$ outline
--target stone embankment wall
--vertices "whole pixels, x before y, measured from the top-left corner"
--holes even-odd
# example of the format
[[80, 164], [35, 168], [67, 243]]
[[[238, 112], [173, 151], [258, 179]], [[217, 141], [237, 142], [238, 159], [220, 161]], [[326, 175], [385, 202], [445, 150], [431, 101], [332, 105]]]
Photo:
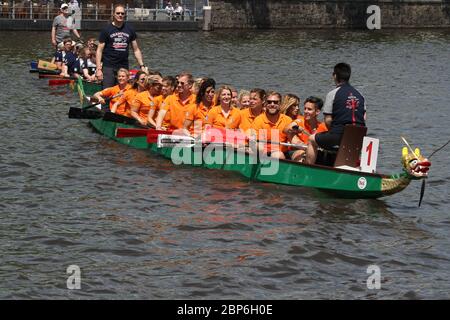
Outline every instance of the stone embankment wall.
[[371, 14], [367, 13], [367, 8], [372, 5], [376, 5], [380, 8], [381, 28], [446, 28], [450, 27], [450, 0], [383, 0], [379, 1], [357, 0], [320, 0], [316, 1], [298, 0], [209, 0], [212, 11], [212, 21], [211, 25], [213, 29], [236, 28], [240, 29], [255, 28], [366, 28], [366, 22]]

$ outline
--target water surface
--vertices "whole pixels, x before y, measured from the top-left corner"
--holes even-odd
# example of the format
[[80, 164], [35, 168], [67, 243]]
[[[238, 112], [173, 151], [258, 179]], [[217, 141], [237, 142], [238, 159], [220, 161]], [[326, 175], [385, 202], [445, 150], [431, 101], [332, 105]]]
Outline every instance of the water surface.
[[[138, 299], [340, 299], [351, 298], [372, 299], [449, 298], [449, 192], [450, 166], [447, 148], [436, 154], [422, 207], [417, 207], [420, 183], [412, 183], [404, 192], [379, 200], [345, 200], [328, 197], [314, 190], [254, 182], [232, 173], [175, 165], [163, 158], [118, 144], [97, 134], [84, 122], [67, 118], [68, 107], [77, 106], [78, 98], [65, 87], [52, 87], [27, 71], [29, 60], [50, 57], [49, 34], [33, 32], [2, 32], [0, 36], [0, 76], [2, 80], [0, 92], [1, 137], [0, 152], [0, 297], [6, 299]], [[198, 76], [213, 76], [218, 83], [232, 84], [241, 89], [260, 87], [299, 94], [302, 99], [310, 95], [325, 96], [333, 87], [331, 72], [336, 62], [347, 61], [353, 66], [352, 82], [367, 97], [369, 135], [381, 139], [378, 167], [379, 172], [391, 173], [400, 171], [401, 134], [427, 155], [450, 139], [449, 115], [450, 87], [450, 33], [446, 31], [386, 31], [375, 33], [360, 31], [248, 31], [139, 33], [146, 64], [168, 75], [187, 70]], [[82, 290], [68, 290], [66, 268], [74, 263], [82, 270]], [[380, 291], [366, 288], [367, 267], [374, 264], [381, 268], [382, 282]]]

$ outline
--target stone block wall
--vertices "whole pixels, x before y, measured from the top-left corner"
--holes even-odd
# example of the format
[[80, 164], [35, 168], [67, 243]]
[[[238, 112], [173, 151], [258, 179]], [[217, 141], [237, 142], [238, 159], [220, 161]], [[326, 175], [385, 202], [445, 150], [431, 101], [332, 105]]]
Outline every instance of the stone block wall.
[[220, 29], [235, 28], [239, 29], [256, 28], [366, 28], [366, 22], [370, 14], [365, 13], [370, 5], [378, 5], [381, 10], [381, 28], [413, 28], [450, 27], [450, 0], [385, 0], [379, 1], [357, 0], [321, 0], [317, 1], [299, 0], [209, 0], [212, 10], [212, 29]]

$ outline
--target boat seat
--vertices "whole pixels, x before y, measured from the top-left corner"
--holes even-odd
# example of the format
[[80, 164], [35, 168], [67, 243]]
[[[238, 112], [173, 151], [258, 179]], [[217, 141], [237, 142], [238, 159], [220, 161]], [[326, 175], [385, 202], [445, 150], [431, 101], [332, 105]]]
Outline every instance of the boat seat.
[[349, 125], [345, 125], [344, 131], [339, 148], [337, 151], [336, 159], [334, 163], [334, 167], [340, 167], [344, 166], [355, 167], [360, 167], [360, 157], [363, 139], [367, 132], [367, 127], [361, 126]]

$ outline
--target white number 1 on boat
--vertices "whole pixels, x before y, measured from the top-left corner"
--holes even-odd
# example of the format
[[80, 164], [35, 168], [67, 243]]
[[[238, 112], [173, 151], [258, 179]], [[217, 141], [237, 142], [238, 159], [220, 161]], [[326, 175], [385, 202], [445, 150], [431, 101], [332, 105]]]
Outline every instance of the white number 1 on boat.
[[377, 159], [378, 155], [379, 145], [379, 139], [368, 137], [364, 137], [361, 152], [361, 171], [373, 173], [376, 172]]

